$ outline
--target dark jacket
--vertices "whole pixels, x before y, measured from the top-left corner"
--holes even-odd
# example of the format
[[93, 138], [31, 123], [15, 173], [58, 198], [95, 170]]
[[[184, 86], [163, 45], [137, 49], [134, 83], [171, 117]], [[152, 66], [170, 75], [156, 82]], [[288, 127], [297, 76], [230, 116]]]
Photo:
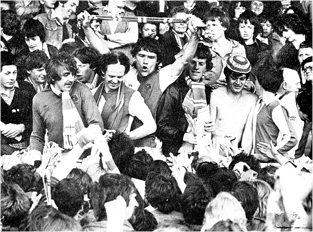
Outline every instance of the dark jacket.
[[[157, 128], [156, 135], [163, 142], [162, 149], [163, 153], [167, 156], [170, 152], [176, 155], [178, 151], [182, 145], [183, 141], [183, 137], [187, 129], [188, 125], [182, 105], [185, 97], [189, 90], [189, 86], [185, 83], [184, 77], [181, 76], [178, 80], [169, 86], [163, 93], [159, 101], [156, 117]], [[207, 103], [209, 104], [210, 100], [211, 90], [210, 88], [206, 87], [206, 93]]]

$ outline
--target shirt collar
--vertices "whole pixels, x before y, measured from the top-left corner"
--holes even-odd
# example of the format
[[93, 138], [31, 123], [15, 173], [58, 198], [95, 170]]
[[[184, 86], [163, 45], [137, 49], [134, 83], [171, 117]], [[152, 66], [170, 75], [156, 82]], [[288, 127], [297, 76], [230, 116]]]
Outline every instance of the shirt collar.
[[[18, 82], [16, 81], [15, 80], [13, 88], [10, 90], [16, 89], [14, 88], [19, 88]], [[0, 93], [6, 93], [5, 89], [0, 85]]]
[[50, 87], [53, 93], [60, 97], [61, 97], [62, 92], [54, 87], [51, 83], [50, 86]]
[[55, 10], [53, 9], [48, 13], [50, 14], [50, 18], [51, 20], [55, 20], [57, 22], [61, 25], [65, 22], [66, 22], [66, 21], [60, 18], [59, 17]]

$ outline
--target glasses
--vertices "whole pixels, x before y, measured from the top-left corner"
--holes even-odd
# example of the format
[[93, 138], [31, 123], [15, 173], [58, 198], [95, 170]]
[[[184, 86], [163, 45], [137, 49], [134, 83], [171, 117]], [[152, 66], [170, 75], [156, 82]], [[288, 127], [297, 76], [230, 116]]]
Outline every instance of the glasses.
[[312, 66], [306, 66], [308, 67], [304, 67], [304, 71], [307, 72], [312, 72], [313, 68]]
[[240, 80], [242, 82], [246, 81], [247, 80], [247, 76], [244, 74], [236, 73], [232, 73], [230, 76], [231, 80], [235, 81]]

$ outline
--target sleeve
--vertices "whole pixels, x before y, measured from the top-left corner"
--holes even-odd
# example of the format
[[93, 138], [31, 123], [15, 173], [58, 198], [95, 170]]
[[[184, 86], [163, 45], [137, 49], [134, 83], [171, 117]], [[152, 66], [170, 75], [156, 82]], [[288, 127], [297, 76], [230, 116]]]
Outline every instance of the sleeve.
[[40, 108], [38, 100], [38, 95], [36, 95], [33, 99], [32, 111], [33, 117], [33, 130], [30, 139], [30, 150], [37, 150], [41, 153], [43, 152], [44, 142], [45, 130], [45, 126], [43, 121], [40, 115]]
[[138, 30], [138, 23], [132, 22], [131, 21], [128, 25], [128, 28], [126, 32], [124, 33], [116, 33], [107, 35], [107, 37], [109, 41], [105, 41], [107, 42], [107, 46], [111, 49], [123, 46], [129, 44], [133, 44], [137, 42], [138, 40], [139, 31]]
[[82, 99], [82, 111], [84, 116], [85, 116], [84, 121], [88, 124], [86, 125], [94, 124], [99, 125], [101, 129], [102, 132], [104, 129], [103, 121], [100, 113], [95, 100], [90, 90], [87, 86], [81, 85]]
[[36, 94], [36, 92], [32, 86], [30, 87], [32, 88], [27, 88], [26, 92], [27, 94], [28, 95], [24, 98], [27, 99], [26, 106], [25, 105], [26, 109], [25, 116], [23, 123], [25, 125], [25, 129], [24, 133], [27, 139], [29, 140], [31, 132], [32, 132], [33, 128], [33, 120], [32, 109], [32, 105], [33, 99]]
[[19, 1], [15, 1], [15, 9], [18, 16], [25, 16], [37, 13], [40, 9], [39, 7], [39, 3], [36, 1], [31, 1], [26, 7], [23, 0]]

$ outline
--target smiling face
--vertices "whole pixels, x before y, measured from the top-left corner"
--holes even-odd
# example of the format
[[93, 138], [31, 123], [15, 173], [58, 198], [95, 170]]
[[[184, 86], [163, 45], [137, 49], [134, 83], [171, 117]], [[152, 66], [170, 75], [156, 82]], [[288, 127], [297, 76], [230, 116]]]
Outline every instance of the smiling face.
[[74, 75], [68, 70], [61, 66], [58, 68], [58, 72], [59, 76], [61, 79], [54, 82], [53, 86], [58, 90], [62, 91], [60, 92], [66, 91], [70, 91], [71, 88], [74, 82]]
[[26, 37], [25, 36], [25, 41], [27, 45], [30, 52], [32, 52], [36, 50], [41, 50], [43, 49], [43, 45], [42, 41], [41, 41], [39, 36], [35, 36], [30, 38]]
[[46, 82], [45, 79], [46, 75], [46, 71], [44, 67], [40, 67], [42, 68], [37, 68], [30, 70], [32, 71], [26, 71], [29, 73], [29, 77], [30, 77], [32, 81], [38, 84], [42, 84]]
[[189, 62], [188, 67], [189, 71], [189, 75], [192, 80], [196, 82], [199, 82], [203, 76], [206, 71], [206, 59], [202, 59], [195, 57]]
[[[171, 26], [174, 31], [178, 34], [182, 34], [183, 35], [187, 30], [187, 23], [172, 23]], [[177, 13], [177, 14], [173, 16], [173, 18], [178, 19], [185, 19], [187, 18], [187, 14], [182, 12], [181, 12]]]
[[242, 92], [242, 91], [247, 80], [247, 78], [246, 74], [238, 73], [234, 72], [233, 71], [227, 81], [227, 83], [228, 89], [232, 92], [237, 94]]
[[117, 64], [112, 64], [108, 65], [107, 70], [104, 76], [105, 91], [108, 92], [113, 90], [117, 90], [120, 86], [123, 80], [123, 78], [125, 74], [125, 66], [124, 66], [119, 63], [115, 63]]
[[262, 1], [260, 1], [254, 0], [256, 1], [252, 1], [251, 4], [251, 11], [255, 13], [257, 15], [261, 14], [262, 13], [264, 8], [264, 3], [263, 5]]
[[[69, 0], [65, 3], [64, 3], [61, 9], [62, 11], [63, 19], [69, 19], [71, 15], [75, 13], [76, 11], [76, 9], [79, 3], [79, 0]], [[60, 5], [62, 5], [61, 3]]]
[[17, 75], [17, 69], [16, 65], [4, 65], [6, 66], [2, 66], [2, 67], [0, 75], [1, 87], [5, 89], [11, 89], [13, 88], [16, 81]]
[[140, 75], [140, 76], [145, 77], [149, 75], [156, 69], [157, 61], [157, 57], [156, 53], [155, 53], [142, 50], [138, 52], [135, 57], [136, 65], [138, 71]]
[[241, 22], [239, 25], [239, 32], [241, 37], [244, 41], [248, 41], [253, 40], [254, 27], [255, 26], [251, 24], [249, 20], [246, 22]]
[[211, 41], [216, 41], [220, 38], [225, 37], [226, 26], [225, 28], [218, 19], [213, 19], [215, 20], [208, 20], [206, 23], [206, 27], [204, 31], [204, 35], [203, 35], [205, 39], [209, 39]]

